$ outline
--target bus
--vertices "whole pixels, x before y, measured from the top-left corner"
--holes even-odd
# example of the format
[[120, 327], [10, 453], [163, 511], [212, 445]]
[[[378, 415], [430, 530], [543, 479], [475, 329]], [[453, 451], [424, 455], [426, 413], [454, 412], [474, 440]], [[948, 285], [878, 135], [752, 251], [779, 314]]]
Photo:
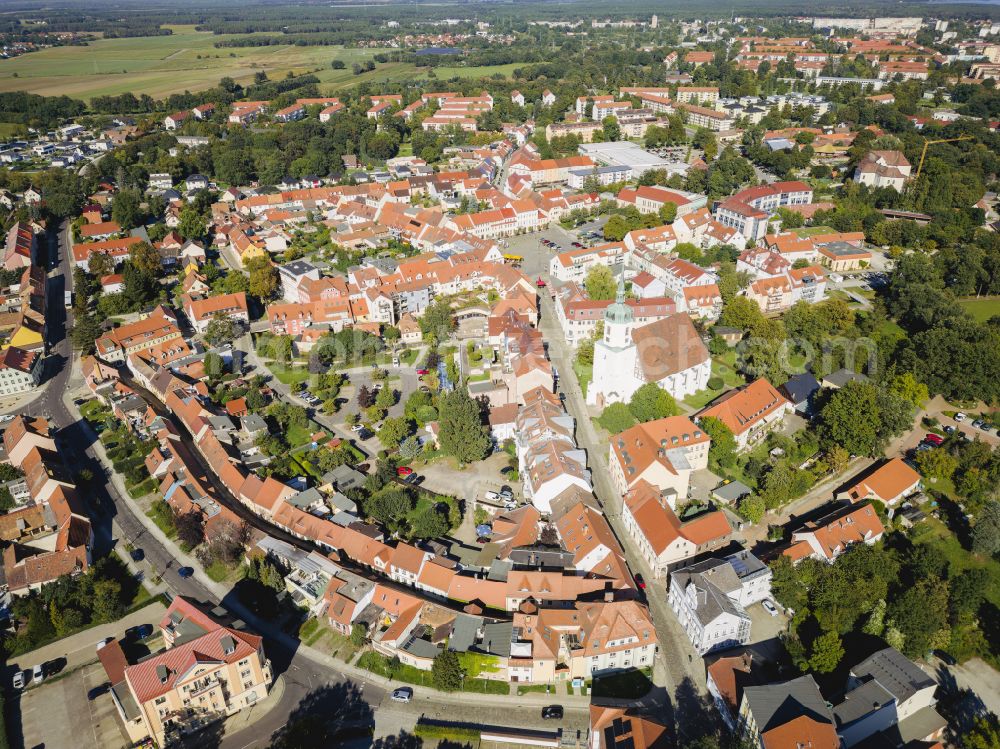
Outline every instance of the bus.
[[503, 255], [504, 262], [508, 263], [517, 264], [523, 262], [524, 258], [523, 256], [511, 254], [507, 254]]

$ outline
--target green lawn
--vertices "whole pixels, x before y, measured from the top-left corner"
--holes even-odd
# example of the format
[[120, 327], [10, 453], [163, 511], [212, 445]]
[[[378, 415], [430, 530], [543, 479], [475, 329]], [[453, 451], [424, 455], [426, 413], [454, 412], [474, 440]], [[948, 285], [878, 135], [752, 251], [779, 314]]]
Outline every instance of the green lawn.
[[574, 360], [573, 365], [573, 370], [576, 376], [582, 393], [586, 396], [587, 389], [593, 378], [593, 370], [592, 365], [583, 365]]
[[311, 375], [306, 367], [300, 368], [274, 368], [270, 370], [281, 383], [291, 386], [296, 386], [308, 381]]
[[[910, 536], [914, 543], [934, 546], [943, 553], [949, 564], [948, 573], [950, 577], [964, 570], [974, 568], [983, 568], [989, 572], [989, 582], [984, 592], [987, 599], [995, 605], [1000, 606], [1000, 561], [977, 556], [963, 548], [957, 537], [947, 527], [944, 523], [934, 517], [929, 517], [911, 530]], [[936, 484], [935, 489], [940, 490]]]
[[728, 390], [745, 384], [745, 379], [735, 370], [736, 353], [735, 349], [731, 349], [720, 357], [712, 357], [712, 377], [722, 378], [725, 386], [719, 390], [706, 389], [685, 398], [682, 403], [693, 409], [700, 410]]
[[995, 316], [1000, 315], [1000, 297], [986, 297], [984, 298], [974, 298], [964, 299], [959, 302], [960, 306], [974, 318], [978, 321], [984, 322]]
[[499, 74], [505, 77], [510, 77], [515, 69], [524, 67], [525, 63], [512, 63], [507, 64], [484, 66], [445, 66], [434, 68], [437, 79], [446, 80], [453, 78], [484, 78]]

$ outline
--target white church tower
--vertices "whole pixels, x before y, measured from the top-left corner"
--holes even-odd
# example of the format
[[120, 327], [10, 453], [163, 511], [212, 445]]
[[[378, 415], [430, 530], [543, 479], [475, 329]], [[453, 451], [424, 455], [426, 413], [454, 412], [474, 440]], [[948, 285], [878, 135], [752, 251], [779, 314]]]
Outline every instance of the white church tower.
[[635, 324], [633, 309], [625, 303], [625, 289], [623, 276], [619, 276], [616, 301], [604, 311], [604, 339], [595, 342], [593, 372], [593, 379], [587, 390], [587, 404], [603, 408], [612, 403], [628, 401], [636, 389], [643, 384], [636, 376], [636, 365], [637, 347], [633, 344], [632, 333]]

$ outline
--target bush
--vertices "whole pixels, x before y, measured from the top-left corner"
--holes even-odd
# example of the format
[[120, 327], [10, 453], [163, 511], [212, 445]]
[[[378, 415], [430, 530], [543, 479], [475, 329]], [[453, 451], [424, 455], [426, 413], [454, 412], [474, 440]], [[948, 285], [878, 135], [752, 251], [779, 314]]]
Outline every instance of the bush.
[[715, 391], [720, 390], [724, 387], [724, 381], [721, 377], [713, 376], [708, 379], [707, 383], [707, 387], [711, 390]]
[[464, 742], [466, 740], [478, 741], [482, 732], [478, 729], [466, 727], [454, 726], [444, 726], [424, 724], [419, 723], [414, 727], [413, 734], [419, 737], [429, 739], [443, 740], [452, 739]]

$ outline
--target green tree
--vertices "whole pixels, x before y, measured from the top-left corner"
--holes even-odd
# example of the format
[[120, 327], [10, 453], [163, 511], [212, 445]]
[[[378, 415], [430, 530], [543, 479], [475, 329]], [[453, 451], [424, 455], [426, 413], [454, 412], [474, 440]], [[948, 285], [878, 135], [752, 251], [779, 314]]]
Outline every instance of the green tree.
[[887, 388], [889, 392], [901, 397], [913, 404], [914, 407], [921, 408], [929, 399], [930, 395], [926, 384], [918, 381], [912, 373], [908, 372], [895, 376], [889, 383]]
[[809, 661], [810, 668], [818, 673], [829, 673], [835, 670], [845, 654], [841, 639], [839, 634], [831, 631], [819, 636], [813, 643]]
[[932, 449], [917, 453], [915, 460], [918, 469], [923, 476], [929, 479], [950, 479], [957, 469], [959, 464], [958, 458], [954, 456], [944, 449]]
[[440, 341], [445, 340], [454, 329], [456, 324], [450, 304], [445, 299], [439, 299], [430, 304], [424, 311], [423, 315], [420, 319], [420, 325], [424, 334], [433, 334]]
[[587, 274], [585, 281], [585, 286], [588, 296], [594, 300], [611, 300], [615, 299], [617, 292], [617, 283], [612, 274], [611, 269], [604, 265], [594, 265]]
[[491, 442], [487, 428], [483, 424], [479, 404], [471, 398], [463, 386], [441, 396], [439, 406], [439, 439], [441, 448], [445, 453], [453, 456], [462, 463], [470, 463], [484, 458], [488, 452]]
[[650, 382], [640, 386], [633, 394], [629, 404], [629, 409], [635, 418], [641, 423], [676, 415], [680, 412], [675, 400], [670, 394], [655, 383]]
[[396, 485], [389, 485], [372, 495], [368, 500], [363, 503], [365, 512], [370, 517], [386, 525], [396, 525], [413, 509], [413, 498], [411, 492]]
[[709, 452], [709, 456], [715, 465], [723, 467], [732, 467], [735, 463], [737, 442], [732, 432], [724, 422], [714, 417], [705, 417], [700, 419], [698, 424], [704, 433], [709, 436], [711, 442]]
[[402, 441], [412, 434], [414, 425], [410, 419], [403, 417], [386, 418], [378, 434], [378, 438], [385, 449], [389, 450], [393, 450], [397, 449]]
[[453, 650], [442, 650], [434, 659], [431, 670], [433, 683], [436, 688], [443, 691], [455, 691], [461, 687], [464, 674], [462, 670], [458, 656]]
[[1000, 502], [993, 500], [984, 505], [973, 527], [972, 534], [972, 548], [975, 553], [990, 557], [1000, 551]]
[[621, 136], [621, 129], [616, 117], [609, 115], [602, 120], [602, 126], [604, 133], [605, 140], [609, 142], [618, 141]]
[[616, 214], [609, 217], [608, 221], [604, 224], [603, 232], [604, 238], [609, 241], [621, 241], [628, 232], [630, 227], [621, 215]]
[[143, 216], [141, 208], [142, 197], [138, 190], [130, 188], [123, 188], [117, 193], [112, 204], [112, 209], [111, 213], [112, 219], [118, 223], [124, 231], [129, 231], [142, 223]]
[[893, 624], [904, 637], [905, 644], [903, 652], [911, 658], [921, 657], [931, 648], [934, 638], [947, 624], [948, 600], [948, 589], [946, 583], [939, 578], [932, 577], [919, 580], [904, 590], [890, 603], [889, 612]]
[[1000, 720], [992, 712], [977, 718], [970, 729], [963, 732], [961, 737], [960, 746], [964, 749], [995, 749], [1000, 746]]
[[618, 434], [633, 426], [637, 423], [635, 417], [627, 404], [618, 402], [611, 404], [604, 409], [598, 421], [601, 426], [613, 435]]
[[350, 637], [350, 641], [354, 646], [359, 648], [364, 645], [367, 638], [368, 631], [365, 625], [356, 622], [352, 626]]
[[179, 224], [177, 228], [178, 233], [185, 239], [196, 240], [201, 238], [205, 235], [206, 229], [206, 223], [202, 214], [193, 205], [188, 205], [181, 211]]
[[862, 631], [866, 634], [874, 636], [881, 636], [885, 629], [885, 621], [887, 606], [885, 599], [880, 599], [871, 612], [864, 626]]
[[743, 499], [739, 505], [740, 512], [750, 523], [759, 523], [763, 518], [766, 508], [765, 501], [759, 494], [751, 494]]
[[115, 621], [123, 615], [125, 606], [122, 597], [122, 588], [120, 583], [113, 579], [103, 579], [95, 581], [91, 600], [93, 613], [96, 620], [103, 622]]
[[249, 273], [249, 293], [264, 301], [274, 298], [279, 287], [279, 278], [277, 270], [268, 257], [253, 257], [247, 262], [246, 266]]
[[660, 209], [658, 214], [661, 221], [665, 224], [671, 224], [676, 220], [677, 214], [677, 204], [670, 202], [666, 202]]
[[447, 534], [450, 529], [448, 516], [435, 505], [429, 505], [414, 515], [411, 520], [409, 531], [409, 537], [417, 539], [436, 538]]
[[828, 447], [839, 445], [853, 454], [875, 457], [881, 454], [890, 438], [900, 433], [910, 425], [914, 406], [901, 397], [881, 391], [873, 383], [853, 381], [833, 393], [819, 413], [820, 433], [823, 444]]
[[232, 318], [220, 313], [214, 316], [209, 322], [205, 329], [204, 338], [211, 345], [217, 347], [234, 341], [238, 333], [237, 324]]

